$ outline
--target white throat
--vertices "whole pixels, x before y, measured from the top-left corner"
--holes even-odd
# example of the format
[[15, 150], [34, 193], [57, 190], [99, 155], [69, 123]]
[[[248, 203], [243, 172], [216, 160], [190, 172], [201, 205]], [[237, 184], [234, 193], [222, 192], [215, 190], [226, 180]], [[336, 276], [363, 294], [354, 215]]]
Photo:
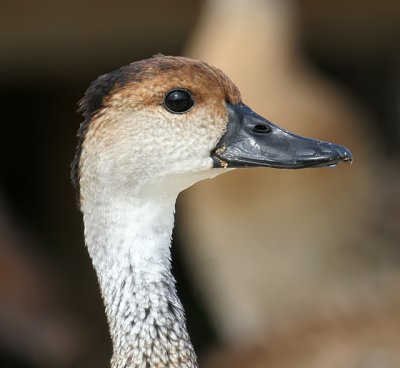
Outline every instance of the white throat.
[[186, 330], [184, 312], [175, 290], [175, 281], [171, 273], [170, 254], [170, 244], [174, 220], [174, 210], [177, 193], [166, 196], [156, 196], [138, 195], [127, 198], [111, 198], [105, 195], [98, 195], [82, 204], [82, 210], [84, 214], [85, 238], [88, 249], [97, 273], [106, 309], [113, 346], [112, 368], [145, 367], [197, 367], [195, 354]]

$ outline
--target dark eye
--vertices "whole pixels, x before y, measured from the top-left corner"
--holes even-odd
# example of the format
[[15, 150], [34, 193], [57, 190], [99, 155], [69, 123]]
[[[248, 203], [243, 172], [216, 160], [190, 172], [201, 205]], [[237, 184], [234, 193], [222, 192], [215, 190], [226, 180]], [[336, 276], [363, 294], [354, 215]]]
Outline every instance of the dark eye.
[[254, 126], [253, 131], [257, 133], [266, 133], [270, 132], [271, 128], [266, 125], [259, 124]]
[[165, 96], [164, 100], [164, 104], [168, 111], [175, 113], [184, 113], [188, 111], [194, 104], [193, 98], [189, 92], [185, 90], [181, 89], [176, 89], [168, 92]]

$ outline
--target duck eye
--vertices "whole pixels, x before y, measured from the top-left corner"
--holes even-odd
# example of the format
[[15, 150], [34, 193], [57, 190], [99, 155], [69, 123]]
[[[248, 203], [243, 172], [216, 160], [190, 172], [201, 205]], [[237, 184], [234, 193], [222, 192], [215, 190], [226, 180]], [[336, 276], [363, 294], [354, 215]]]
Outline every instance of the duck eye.
[[184, 113], [188, 111], [194, 104], [193, 98], [189, 92], [185, 90], [180, 89], [176, 89], [168, 92], [165, 96], [164, 100], [164, 104], [167, 110], [173, 113]]

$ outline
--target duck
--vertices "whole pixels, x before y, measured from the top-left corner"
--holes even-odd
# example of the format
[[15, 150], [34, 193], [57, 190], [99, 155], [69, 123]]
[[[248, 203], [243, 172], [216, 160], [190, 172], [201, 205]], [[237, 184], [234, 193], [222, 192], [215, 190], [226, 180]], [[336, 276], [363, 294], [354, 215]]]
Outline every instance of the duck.
[[334, 166], [342, 162], [352, 163], [351, 151], [341, 145], [300, 136], [283, 129], [256, 113], [243, 102], [238, 88], [221, 70], [202, 61], [180, 56], [166, 56], [158, 54], [150, 58], [134, 62], [99, 77], [90, 84], [79, 104], [83, 120], [78, 130], [76, 154], [71, 166], [71, 178], [76, 190], [78, 203], [83, 216], [85, 243], [96, 273], [105, 308], [113, 348], [111, 368], [179, 368], [198, 368], [197, 358], [186, 327], [184, 310], [177, 294], [174, 278], [171, 271], [171, 239], [174, 222], [175, 203], [179, 193], [196, 183], [239, 168], [258, 167], [289, 169]]

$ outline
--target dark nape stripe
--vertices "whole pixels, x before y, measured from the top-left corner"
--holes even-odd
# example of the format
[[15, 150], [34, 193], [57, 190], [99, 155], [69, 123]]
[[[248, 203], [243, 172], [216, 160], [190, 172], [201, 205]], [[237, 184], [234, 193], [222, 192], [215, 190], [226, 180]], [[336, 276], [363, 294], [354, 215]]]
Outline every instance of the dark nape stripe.
[[107, 74], [102, 75], [92, 82], [79, 103], [79, 111], [81, 112], [85, 119], [89, 119], [103, 106], [104, 100], [110, 94], [112, 90], [117, 84], [123, 86], [127, 81], [126, 74], [129, 74], [124, 70], [128, 67], [123, 67]]
[[77, 135], [77, 145], [73, 161], [71, 163], [70, 167], [71, 171], [70, 176], [71, 181], [75, 189], [75, 196], [78, 208], [80, 205], [80, 178], [79, 165], [83, 142], [85, 138], [89, 125], [89, 121], [85, 119], [85, 121], [80, 124]]

